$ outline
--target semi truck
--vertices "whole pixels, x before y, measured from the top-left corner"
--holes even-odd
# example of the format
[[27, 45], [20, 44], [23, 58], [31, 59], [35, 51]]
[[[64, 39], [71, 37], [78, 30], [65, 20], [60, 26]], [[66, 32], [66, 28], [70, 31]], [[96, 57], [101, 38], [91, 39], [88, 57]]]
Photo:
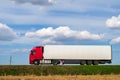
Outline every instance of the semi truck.
[[60, 64], [73, 64], [88, 65], [96, 65], [100, 64], [111, 63], [112, 59], [112, 46], [110, 45], [46, 45], [44, 46], [39, 46], [33, 47], [31, 51], [30, 52], [29, 59], [29, 63], [32, 64], [38, 65], [41, 64], [51, 64], [55, 65]]

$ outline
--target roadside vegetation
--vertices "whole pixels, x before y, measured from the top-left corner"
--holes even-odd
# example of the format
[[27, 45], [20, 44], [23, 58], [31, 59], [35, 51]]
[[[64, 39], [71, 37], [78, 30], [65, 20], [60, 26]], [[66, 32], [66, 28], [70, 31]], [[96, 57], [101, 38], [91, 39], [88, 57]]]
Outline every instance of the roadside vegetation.
[[75, 66], [64, 66], [66, 65], [62, 66], [42, 66], [26, 65], [19, 65], [21, 66], [15, 65], [7, 65], [3, 66], [0, 66], [0, 76], [6, 76], [10, 75], [15, 76], [26, 76], [31, 75], [40, 76], [55, 75], [120, 75], [120, 66], [118, 65], [102, 65], [96, 66], [98, 65], [94, 66], [79, 66], [81, 65]]

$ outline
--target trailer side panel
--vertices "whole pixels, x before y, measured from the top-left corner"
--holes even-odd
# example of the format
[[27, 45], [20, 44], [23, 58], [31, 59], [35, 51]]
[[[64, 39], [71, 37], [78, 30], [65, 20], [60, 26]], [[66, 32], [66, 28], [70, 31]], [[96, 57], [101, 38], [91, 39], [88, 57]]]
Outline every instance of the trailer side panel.
[[43, 56], [44, 54], [44, 59], [66, 59], [70, 60], [68, 59], [72, 60], [70, 59], [79, 60], [111, 60], [112, 55], [111, 46], [94, 46], [88, 45], [84, 46], [80, 45], [82, 46], [77, 45], [79, 46], [74, 45], [76, 46], [72, 45], [47, 45], [45, 46], [44, 47], [44, 51]]

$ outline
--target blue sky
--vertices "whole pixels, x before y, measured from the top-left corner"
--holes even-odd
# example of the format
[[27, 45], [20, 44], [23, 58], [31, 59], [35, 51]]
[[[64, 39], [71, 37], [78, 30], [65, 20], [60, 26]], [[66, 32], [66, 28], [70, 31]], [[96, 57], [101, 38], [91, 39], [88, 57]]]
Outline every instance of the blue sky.
[[72, 45], [112, 45], [113, 47], [113, 63], [111, 64], [120, 64], [120, 13], [120, 9], [119, 0], [99, 0], [101, 1], [93, 0], [3, 0], [1, 1], [0, 2], [0, 53], [0, 64], [2, 65], [7, 64], [5, 65], [10, 64], [9, 59], [10, 61], [10, 56], [12, 56], [12, 64], [22, 65], [27, 64], [29, 64], [29, 53], [30, 49], [34, 46], [50, 44], [56, 44], [61, 45], [59, 44]]

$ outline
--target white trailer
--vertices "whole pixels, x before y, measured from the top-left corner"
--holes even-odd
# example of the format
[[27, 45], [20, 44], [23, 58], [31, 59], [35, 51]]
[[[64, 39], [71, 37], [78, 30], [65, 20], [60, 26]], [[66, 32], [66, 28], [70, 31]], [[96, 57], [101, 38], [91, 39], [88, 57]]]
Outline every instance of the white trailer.
[[112, 47], [107, 45], [107, 46], [105, 45], [101, 46], [93, 45], [95, 46], [89, 45], [46, 45], [44, 46], [44, 50], [43, 57], [44, 55], [44, 60], [52, 60], [52, 62], [57, 64], [59, 61], [60, 60], [64, 60], [64, 63], [72, 63], [87, 64], [96, 64], [103, 63], [101, 64], [107, 63], [111, 63], [112, 57]]
[[112, 46], [106, 45], [101, 46], [95, 45], [47, 45], [43, 46], [39, 46], [35, 47], [31, 50], [29, 60], [30, 64], [37, 64], [35, 65], [42, 64], [59, 64], [61, 62], [63, 64], [81, 64], [81, 65], [85, 64], [89, 65], [93, 64], [97, 65], [95, 64], [100, 64], [111, 63], [112, 57]]

